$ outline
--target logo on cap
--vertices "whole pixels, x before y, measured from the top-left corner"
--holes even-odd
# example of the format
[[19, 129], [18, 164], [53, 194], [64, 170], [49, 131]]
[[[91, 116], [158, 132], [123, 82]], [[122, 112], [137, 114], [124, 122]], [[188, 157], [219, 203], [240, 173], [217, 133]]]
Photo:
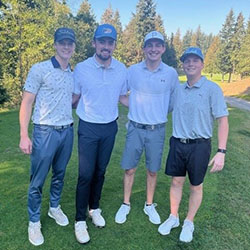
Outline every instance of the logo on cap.
[[104, 28], [103, 31], [104, 34], [108, 34], [112, 33], [112, 30], [109, 28]]

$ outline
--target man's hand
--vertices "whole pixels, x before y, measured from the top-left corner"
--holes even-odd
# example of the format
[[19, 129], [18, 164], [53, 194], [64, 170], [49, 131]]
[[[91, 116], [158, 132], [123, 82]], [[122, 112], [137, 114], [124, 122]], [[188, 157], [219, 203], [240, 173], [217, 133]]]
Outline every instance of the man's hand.
[[19, 147], [23, 153], [27, 154], [31, 154], [32, 152], [32, 142], [29, 137], [21, 137], [19, 145]]
[[220, 152], [217, 152], [210, 162], [208, 166], [209, 166], [213, 165], [210, 171], [212, 173], [220, 171], [223, 169], [225, 160], [225, 154]]

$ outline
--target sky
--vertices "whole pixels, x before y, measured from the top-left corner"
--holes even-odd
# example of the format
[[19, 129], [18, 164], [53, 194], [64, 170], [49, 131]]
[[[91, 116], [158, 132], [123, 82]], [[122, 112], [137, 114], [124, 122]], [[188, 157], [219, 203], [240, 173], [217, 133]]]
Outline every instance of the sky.
[[[176, 33], [177, 29], [180, 28], [181, 34], [183, 36], [187, 30], [192, 29], [194, 32], [200, 24], [202, 32], [215, 35], [219, 33], [231, 8], [234, 10], [235, 19], [241, 11], [246, 20], [246, 23], [250, 16], [250, 0], [155, 0], [157, 13], [160, 14], [164, 22], [165, 31], [169, 37], [172, 33]], [[123, 28], [128, 24], [132, 16], [132, 13], [136, 13], [136, 6], [139, 0], [88, 0], [95, 15], [97, 22], [100, 22], [101, 17], [106, 8], [111, 4], [113, 10], [119, 9], [119, 11]], [[80, 0], [66, 0], [73, 13], [76, 13], [80, 5], [84, 1]]]

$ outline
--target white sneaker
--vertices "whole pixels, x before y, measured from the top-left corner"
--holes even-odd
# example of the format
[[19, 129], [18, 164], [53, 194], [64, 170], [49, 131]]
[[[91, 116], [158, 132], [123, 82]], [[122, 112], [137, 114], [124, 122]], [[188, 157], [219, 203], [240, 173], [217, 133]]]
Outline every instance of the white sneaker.
[[185, 242], [187, 243], [192, 241], [193, 237], [194, 225], [192, 221], [186, 219], [185, 218], [184, 223], [182, 227], [182, 229], [179, 239], [181, 240], [179, 241]]
[[125, 222], [128, 214], [129, 214], [131, 207], [130, 209], [130, 205], [122, 204], [116, 214], [115, 218], [115, 222], [119, 224], [121, 224]]
[[101, 211], [103, 211], [99, 208], [97, 209], [92, 209], [89, 211], [89, 215], [92, 219], [93, 224], [97, 227], [104, 227], [105, 225], [105, 221], [102, 215], [101, 216]]
[[179, 217], [173, 216], [175, 215], [170, 214], [169, 218], [159, 226], [158, 231], [161, 235], [168, 235], [170, 232], [172, 228], [174, 228], [178, 227], [180, 223], [179, 222]]
[[161, 221], [160, 217], [155, 208], [158, 205], [155, 203], [151, 204], [153, 205], [147, 206], [145, 202], [144, 208], [144, 210], [143, 208], [145, 214], [149, 216], [149, 221], [154, 224], [160, 224], [161, 222]]
[[40, 221], [36, 222], [33, 222], [29, 221], [28, 232], [28, 233], [29, 240], [33, 245], [38, 246], [44, 243], [44, 238], [41, 231], [41, 225]]
[[54, 208], [50, 207], [48, 212], [48, 216], [54, 219], [58, 225], [63, 226], [67, 226], [69, 223], [69, 221], [67, 217], [63, 212], [60, 205], [56, 208]]
[[77, 221], [79, 222], [75, 222], [75, 235], [78, 242], [82, 244], [86, 243], [90, 241], [90, 239], [87, 229], [86, 221]]

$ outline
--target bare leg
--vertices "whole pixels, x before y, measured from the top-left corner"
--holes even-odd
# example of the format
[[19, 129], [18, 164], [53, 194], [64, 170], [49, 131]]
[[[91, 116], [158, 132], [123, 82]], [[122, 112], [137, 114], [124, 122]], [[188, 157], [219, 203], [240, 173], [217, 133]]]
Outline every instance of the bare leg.
[[147, 204], [151, 204], [153, 203], [153, 199], [156, 185], [157, 179], [157, 173], [151, 172], [148, 170], [147, 171]]
[[177, 217], [178, 215], [178, 211], [180, 203], [182, 196], [182, 192], [183, 186], [185, 182], [185, 178], [187, 177], [172, 177], [172, 180], [170, 190], [170, 200], [171, 214]]
[[134, 178], [136, 170], [136, 168], [132, 168], [134, 169], [126, 170], [125, 169], [124, 180], [124, 203], [129, 204], [130, 204], [130, 198], [132, 190], [133, 182], [134, 182]]
[[200, 206], [202, 201], [203, 191], [203, 184], [197, 185], [199, 186], [194, 186], [190, 184], [190, 191], [189, 204], [189, 208], [188, 213], [186, 219], [193, 221], [196, 214]]

